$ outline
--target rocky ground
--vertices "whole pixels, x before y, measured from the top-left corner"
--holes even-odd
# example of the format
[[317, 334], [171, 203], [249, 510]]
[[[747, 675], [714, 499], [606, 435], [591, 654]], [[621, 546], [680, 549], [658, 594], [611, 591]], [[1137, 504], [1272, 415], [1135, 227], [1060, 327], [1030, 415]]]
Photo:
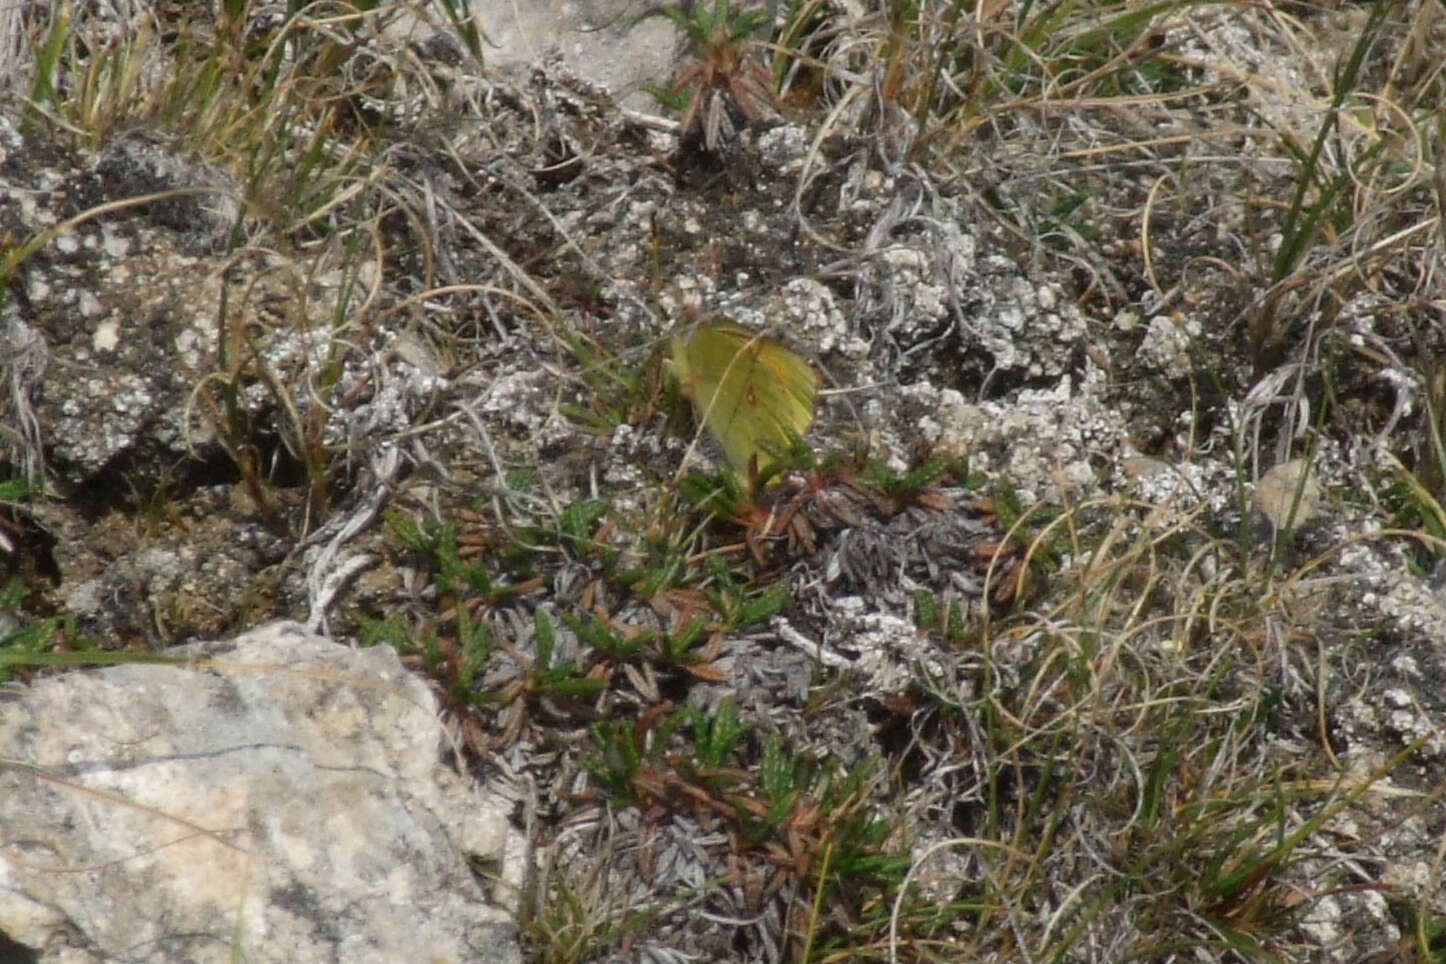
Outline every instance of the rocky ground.
[[[1321, 161], [1308, 160], [1335, 93], [1322, 59], [1342, 63], [1365, 36], [1358, 91], [1431, 89], [1418, 47], [1440, 26], [1409, 4], [1383, 24], [1351, 11], [1200, 8], [1158, 13], [1095, 65], [1139, 90], [1078, 91], [1066, 70], [1032, 94], [991, 87], [990, 44], [974, 49], [974, 95], [917, 121], [925, 63], [882, 45], [886, 24], [838, 6], [813, 27], [808, 95], [773, 102], [744, 63], [702, 60], [679, 123], [631, 112], [557, 63], [510, 75], [479, 72], [446, 26], [429, 42], [368, 34], [261, 108], [305, 131], [161, 94], [120, 124], [74, 97], [37, 118], [13, 98], [0, 120], [0, 226], [6, 235], [4, 443], [9, 475], [31, 483], [4, 505], [12, 648], [152, 652], [286, 618], [345, 642], [392, 644], [429, 682], [463, 760], [531, 851], [474, 868], [511, 886], [527, 953], [543, 960], [782, 960], [903, 956], [920, 960], [1425, 960], [1441, 951], [1446, 622], [1436, 565], [1446, 527], [1429, 433], [1440, 408], [1440, 202], [1417, 102], [1341, 112]], [[822, 402], [798, 470], [767, 491], [716, 496], [714, 445], [693, 427], [661, 364], [671, 333], [720, 315], [787, 342], [821, 372]], [[34, 656], [12, 671], [23, 683], [46, 670]], [[168, 48], [144, 60], [165, 77]]]

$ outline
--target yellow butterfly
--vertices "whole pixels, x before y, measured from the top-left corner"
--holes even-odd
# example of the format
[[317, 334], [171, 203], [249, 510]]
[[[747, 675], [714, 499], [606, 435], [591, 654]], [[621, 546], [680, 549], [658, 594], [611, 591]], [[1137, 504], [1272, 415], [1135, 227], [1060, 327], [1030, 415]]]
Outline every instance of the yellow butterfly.
[[789, 448], [792, 436], [804, 436], [813, 422], [819, 381], [816, 372], [804, 359], [779, 343], [731, 322], [716, 322], [699, 327], [686, 341], [679, 335], [672, 340], [670, 364], [683, 394], [689, 398], [700, 421], [717, 439], [734, 470], [745, 479], [765, 471], [775, 460], [768, 450], [780, 451]]

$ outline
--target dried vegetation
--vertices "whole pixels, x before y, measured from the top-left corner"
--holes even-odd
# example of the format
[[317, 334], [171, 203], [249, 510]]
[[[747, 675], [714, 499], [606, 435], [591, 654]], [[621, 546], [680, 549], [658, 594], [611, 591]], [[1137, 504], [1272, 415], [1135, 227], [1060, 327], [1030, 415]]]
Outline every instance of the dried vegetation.
[[[432, 681], [478, 772], [536, 846], [527, 866], [490, 868], [515, 895], [536, 960], [1429, 961], [1444, 955], [1446, 613], [1424, 577], [1443, 551], [1441, 202], [1442, 11], [1432, 1], [1354, 6], [1100, 3], [783, 3], [767, 44], [750, 45], [762, 22], [720, 1], [676, 14], [698, 58], [662, 87], [688, 98], [671, 134], [544, 68], [525, 87], [479, 73], [477, 39], [450, 20], [426, 43], [391, 44], [383, 27], [399, 10], [226, 4], [222, 21], [41, 22], [26, 137], [84, 152], [141, 125], [205, 165], [130, 188], [150, 231], [182, 192], [222, 196], [220, 229], [194, 239], [200, 365], [176, 417], [187, 441], [163, 457], [227, 468], [253, 514], [285, 546], [244, 617], [278, 612], [398, 647]], [[660, 346], [678, 321], [706, 312], [769, 328], [818, 361], [834, 390], [813, 434], [772, 488], [684, 465], [687, 408], [660, 376]], [[33, 361], [10, 361], [11, 470], [94, 484], [85, 457], [57, 463]], [[168, 539], [216, 493], [132, 464], [116, 513], [164, 504], [139, 539]], [[26, 668], [104, 628], [65, 630], [62, 584], [8, 650]], [[11, 491], [7, 539], [65, 527], [63, 499], [38, 484], [29, 499]], [[38, 232], [4, 249], [3, 279], [36, 291], [57, 232]], [[1252, 480], [1299, 457], [1295, 495], [1272, 523], [1254, 512]], [[67, 231], [115, 223], [104, 205], [66, 214]], [[102, 644], [172, 643], [185, 633], [151, 631]]]

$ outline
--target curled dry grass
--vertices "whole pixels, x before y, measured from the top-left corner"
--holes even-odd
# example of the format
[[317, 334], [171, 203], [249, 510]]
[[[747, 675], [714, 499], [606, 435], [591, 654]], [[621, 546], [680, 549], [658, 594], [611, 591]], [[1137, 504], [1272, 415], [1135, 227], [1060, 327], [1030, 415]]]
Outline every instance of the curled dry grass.
[[[365, 364], [379, 335], [410, 319], [409, 347], [441, 368], [477, 335], [475, 317], [524, 316], [550, 334], [559, 312], [549, 293], [475, 221], [397, 158], [413, 140], [430, 141], [427, 120], [484, 89], [480, 78], [386, 37], [398, 19], [414, 15], [404, 6], [316, 2], [280, 10], [248, 0], [223, 6], [217, 14], [162, 22], [147, 8], [126, 22], [89, 7], [60, 4], [32, 29], [41, 38], [30, 74], [29, 121], [67, 130], [80, 143], [100, 149], [141, 129], [196, 162], [184, 177], [202, 177], [206, 183], [123, 203], [136, 204], [197, 192], [214, 198], [221, 258], [206, 263], [220, 280], [220, 295], [209, 305], [218, 334], [209, 370], [198, 371], [189, 412], [207, 425], [205, 441], [219, 443], [241, 474], [258, 512], [303, 534], [328, 517], [333, 491], [364, 465], [385, 480], [392, 472], [372, 455], [345, 399], [359, 387], [345, 382], [347, 366]], [[477, 283], [484, 272], [437, 253], [437, 241], [460, 236], [502, 267], [499, 283]], [[472, 71], [463, 51], [480, 52], [465, 1], [441, 10], [456, 31], [456, 56]], [[297, 514], [277, 492], [274, 478], [292, 473], [306, 478], [306, 503]], [[56, 232], [15, 248], [3, 264], [6, 279]], [[74, 219], [76, 224], [109, 211], [103, 207]]]
[[[1365, 296], [1374, 309], [1399, 318], [1431, 310], [1430, 254], [1439, 246], [1441, 192], [1434, 173], [1440, 135], [1436, 107], [1446, 93], [1446, 75], [1428, 51], [1446, 29], [1436, 5], [1421, 3], [1345, 9], [1198, 4], [1070, 3], [906, 4], [814, 31], [811, 57], [778, 55], [785, 83], [802, 85], [811, 64], [828, 110], [820, 131], [873, 129], [886, 158], [920, 160], [969, 184], [991, 184], [983, 205], [1023, 244], [1069, 260], [1092, 276], [1091, 294], [1113, 308], [1133, 300], [1136, 280], [1110, 249], [1120, 237], [1139, 253], [1139, 275], [1179, 320], [1198, 311], [1197, 275], [1246, 290], [1239, 341], [1260, 376], [1299, 345], [1353, 320], [1352, 306]], [[1198, 244], [1187, 258], [1170, 251], [1205, 224], [1227, 232], [1210, 251]]]
[[[1416, 813], [1438, 804], [1444, 791], [1419, 792], [1399, 787], [1390, 778], [1422, 743], [1409, 745], [1367, 772], [1349, 770], [1334, 756], [1325, 701], [1342, 697], [1334, 679], [1345, 633], [1324, 618], [1335, 580], [1319, 574], [1346, 544], [1278, 572], [1267, 543], [1244, 552], [1209, 523], [1203, 510], [1172, 511], [1152, 502], [1114, 499], [1072, 506], [1036, 540], [1064, 539], [1069, 560], [1045, 606], [991, 628], [980, 643], [988, 660], [978, 695], [934, 691], [937, 709], [914, 716], [914, 738], [921, 746], [940, 741], [938, 718], [952, 707], [978, 722], [933, 751], [939, 775], [910, 795], [911, 813], [952, 807], [972, 833], [916, 847], [909, 876], [890, 909], [888, 959], [1159, 960], [1190, 951], [1214, 959], [1297, 959], [1315, 952], [1295, 930], [1327, 894], [1380, 886], [1355, 868], [1383, 858], [1373, 839], [1356, 840], [1342, 861], [1342, 828], [1354, 826], [1364, 798], [1407, 802]], [[955, 896], [947, 905], [920, 898], [941, 888]], [[1422, 895], [1417, 919], [1434, 913]]]
[[[1243, 360], [1262, 372], [1289, 356], [1300, 374], [1267, 393], [1288, 425], [1321, 428], [1321, 390], [1307, 368], [1358, 385], [1373, 367], [1427, 376], [1409, 350], [1412, 319], [1438, 302], [1441, 188], [1431, 166], [1440, 140], [1432, 112], [1442, 99], [1439, 4], [1381, 5], [1334, 30], [1325, 12], [1227, 4], [1068, 3], [901, 4], [851, 20], [839, 4], [798, 3], [774, 55], [783, 95], [802, 89], [819, 109], [816, 146], [833, 133], [869, 132], [885, 165], [916, 163], [964, 184], [1029, 258], [1057, 258], [1080, 269], [1084, 301], [1103, 317], [1140, 299], [1183, 323], [1203, 317], [1223, 394], [1245, 393], [1230, 365]], [[1351, 631], [1327, 620], [1332, 561], [1346, 541], [1312, 559], [1287, 558], [1243, 528], [1224, 532], [1203, 507], [1179, 509], [1123, 498], [1070, 505], [1032, 540], [1034, 553], [1062, 552], [1068, 561], [1028, 613], [987, 623], [976, 635], [982, 675], [967, 691], [928, 685], [907, 714], [911, 745], [934, 764], [927, 784], [895, 787], [900, 838], [914, 862], [893, 898], [854, 908], [852, 939], [789, 945], [814, 959], [1029, 960], [1295, 959], [1300, 922], [1326, 893], [1362, 886], [1353, 867], [1375, 857], [1376, 836], [1346, 841], [1335, 819], [1360, 800], [1408, 795], [1386, 779], [1412, 747], [1356, 773], [1336, 760], [1326, 722], [1333, 663], [1348, 658]], [[375, 120], [413, 91], [426, 111], [444, 99], [407, 53], [363, 62], [342, 57], [354, 38], [380, 30], [383, 13], [311, 4], [268, 32], [248, 34], [244, 15], [210, 33], [183, 28], [182, 51], [204, 69], [182, 73], [148, 21], [113, 37], [86, 36], [72, 21], [53, 24], [37, 107], [95, 143], [136, 119], [157, 120], [235, 178], [242, 201], [233, 259], [278, 244], [304, 253], [303, 270], [283, 283], [297, 295], [339, 271], [345, 291], [318, 313], [299, 309], [287, 322], [302, 334], [324, 328], [316, 363], [300, 380], [279, 376], [237, 330], [197, 394], [263, 501], [265, 484], [240, 396], [246, 383], [264, 384], [286, 416], [286, 445], [312, 476], [316, 515], [340, 455], [321, 436], [327, 390], [342, 359], [381, 322], [405, 311], [442, 355], [464, 356], [470, 334], [449, 323], [479, 301], [502, 303], [550, 333], [560, 313], [552, 292], [441, 196], [391, 169]], [[545, 868], [536, 918], [548, 959], [585, 960], [621, 938], [600, 877]], [[421, 290], [383, 298], [381, 222], [394, 213], [415, 226]], [[488, 497], [504, 529], [528, 506], [530, 528], [564, 530], [559, 506], [501, 485], [508, 472], [487, 443], [498, 484]], [[1263, 417], [1234, 425], [1238, 465], [1277, 463], [1300, 436]], [[438, 256], [430, 240], [452, 232], [487, 250], [501, 282], [482, 285]], [[942, 810], [962, 836], [908, 839], [921, 813]], [[811, 224], [797, 205], [804, 229], [850, 264], [869, 256]], [[1361, 327], [1346, 348], [1326, 337], [1368, 312], [1399, 326]], [[1417, 948], [1426, 949], [1434, 907], [1416, 902]], [[1312, 74], [1324, 44], [1348, 70]], [[1229, 288], [1244, 294], [1226, 313], [1207, 310]], [[1216, 237], [1200, 252], [1184, 244], [1203, 224]], [[799, 178], [796, 201], [825, 169], [821, 160]], [[1254, 66], [1238, 55], [1243, 34], [1263, 53]], [[1406, 798], [1418, 811], [1439, 800], [1440, 790]], [[241, 287], [232, 308], [262, 291]]]

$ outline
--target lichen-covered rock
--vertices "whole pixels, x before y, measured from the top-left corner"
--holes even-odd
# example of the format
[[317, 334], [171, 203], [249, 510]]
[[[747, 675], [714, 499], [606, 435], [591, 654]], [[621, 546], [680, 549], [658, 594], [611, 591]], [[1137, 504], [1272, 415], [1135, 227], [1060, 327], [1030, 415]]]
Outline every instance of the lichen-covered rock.
[[0, 695], [0, 933], [48, 958], [72, 960], [215, 961], [236, 959], [352, 962], [520, 960], [512, 918], [481, 892], [465, 858], [501, 859], [507, 821], [477, 788], [442, 763], [443, 739], [431, 694], [387, 649], [351, 650], [287, 624], [272, 624], [229, 642], [194, 645], [173, 665], [128, 665], [46, 679]]

